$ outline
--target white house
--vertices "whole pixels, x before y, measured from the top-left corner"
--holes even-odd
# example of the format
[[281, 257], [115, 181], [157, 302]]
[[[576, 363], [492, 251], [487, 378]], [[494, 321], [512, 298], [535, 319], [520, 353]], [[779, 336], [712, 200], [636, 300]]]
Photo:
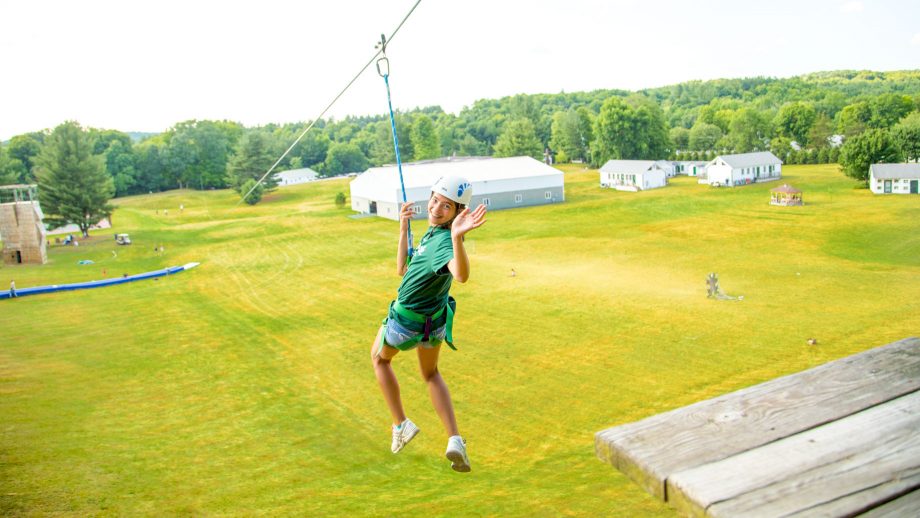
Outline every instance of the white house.
[[600, 186], [612, 188], [623, 191], [637, 191], [667, 186], [667, 173], [656, 161], [646, 160], [609, 160], [600, 168]]
[[673, 177], [677, 175], [678, 170], [677, 163], [666, 160], [659, 160], [655, 162], [661, 169], [665, 171], [667, 177]]
[[679, 161], [677, 168], [679, 174], [683, 174], [694, 177], [700, 176], [705, 174], [706, 161]]
[[[414, 209], [419, 218], [427, 216], [427, 204], [431, 191], [431, 187], [441, 176], [462, 176], [473, 184], [472, 208], [482, 203], [492, 210], [564, 202], [564, 177], [562, 172], [530, 157], [493, 158], [489, 157], [453, 157], [406, 164], [402, 166], [407, 200], [414, 203]], [[350, 183], [350, 190], [353, 210], [365, 214], [373, 214], [397, 221], [403, 198], [398, 169], [395, 165], [367, 169]]]
[[280, 172], [273, 175], [277, 181], [279, 186], [285, 186], [305, 183], [316, 180], [318, 174], [310, 168], [301, 168]]
[[728, 155], [719, 155], [706, 165], [706, 183], [713, 186], [737, 186], [760, 182], [778, 180], [781, 176], [781, 169], [782, 161], [770, 152], [755, 152], [751, 153]]
[[920, 163], [899, 163], [897, 164], [871, 164], [870, 169], [869, 187], [874, 194], [918, 194], [920, 190]]

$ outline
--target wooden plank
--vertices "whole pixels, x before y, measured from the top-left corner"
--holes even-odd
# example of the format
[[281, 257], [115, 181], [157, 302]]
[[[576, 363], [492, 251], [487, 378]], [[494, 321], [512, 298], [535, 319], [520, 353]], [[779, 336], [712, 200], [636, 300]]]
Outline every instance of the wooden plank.
[[667, 481], [669, 502], [680, 511], [695, 516], [732, 517], [755, 516], [838, 516], [851, 515], [880, 505], [920, 484], [920, 391], [907, 395], [833, 422], [724, 459], [673, 474]]
[[899, 518], [915, 516], [920, 516], [920, 489], [911, 492], [872, 510], [860, 515], [860, 518]]
[[666, 480], [671, 474], [731, 456], [854, 413], [866, 408], [920, 389], [920, 339], [913, 337], [873, 349], [817, 367], [632, 423], [611, 428], [597, 433], [595, 437], [595, 452], [601, 460], [610, 463], [659, 498], [666, 500]]

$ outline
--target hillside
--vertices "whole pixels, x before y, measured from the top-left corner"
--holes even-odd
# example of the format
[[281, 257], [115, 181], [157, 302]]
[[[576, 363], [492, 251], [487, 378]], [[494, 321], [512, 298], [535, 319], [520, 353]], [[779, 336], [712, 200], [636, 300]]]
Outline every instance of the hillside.
[[[234, 192], [181, 190], [119, 199], [113, 229], [77, 247], [51, 247], [47, 266], [2, 267], [0, 278], [25, 286], [79, 281], [200, 260], [198, 269], [156, 281], [0, 301], [4, 339], [0, 351], [0, 480], [0, 514], [135, 515], [337, 515], [426, 514], [673, 516], [672, 511], [593, 455], [593, 432], [718, 395], [916, 334], [916, 314], [920, 311], [918, 205], [911, 196], [878, 196], [856, 188], [832, 166], [785, 166], [785, 181], [804, 191], [804, 208], [768, 206], [770, 184], [716, 190], [679, 176], [669, 187], [634, 194], [601, 189], [596, 171], [566, 166], [566, 203], [494, 213], [466, 240], [472, 263], [471, 281], [452, 290], [458, 301], [455, 335], [459, 352], [442, 351], [441, 370], [453, 394], [461, 431], [468, 440], [473, 470], [467, 477], [452, 472], [442, 454], [446, 442], [411, 353], [394, 360], [408, 413], [423, 431], [398, 457], [389, 452], [389, 419], [368, 358], [370, 344], [399, 281], [393, 273], [397, 223], [377, 218], [353, 219], [333, 202], [336, 192], [348, 192], [346, 179], [298, 185], [268, 195], [257, 207], [239, 206]], [[744, 301], [715, 301], [705, 297], [705, 276], [717, 271], [724, 291]], [[134, 245], [115, 248], [113, 232], [130, 232]]]

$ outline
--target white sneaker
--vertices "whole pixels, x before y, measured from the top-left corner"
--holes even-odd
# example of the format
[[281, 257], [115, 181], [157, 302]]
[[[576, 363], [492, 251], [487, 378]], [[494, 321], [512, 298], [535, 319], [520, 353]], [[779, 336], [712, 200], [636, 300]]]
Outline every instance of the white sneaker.
[[419, 428], [411, 421], [407, 418], [399, 425], [393, 427], [392, 434], [392, 441], [391, 450], [393, 453], [397, 453], [419, 433]]
[[449, 438], [448, 444], [446, 452], [446, 456], [452, 463], [451, 467], [456, 471], [461, 472], [471, 472], [470, 462], [466, 451], [465, 442], [458, 434]]

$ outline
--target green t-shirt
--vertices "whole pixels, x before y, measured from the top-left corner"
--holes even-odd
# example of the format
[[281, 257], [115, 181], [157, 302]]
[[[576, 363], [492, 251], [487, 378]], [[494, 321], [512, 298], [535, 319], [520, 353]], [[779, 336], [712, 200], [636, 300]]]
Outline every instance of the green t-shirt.
[[450, 229], [431, 227], [422, 238], [416, 251], [410, 262], [398, 291], [398, 299], [401, 305], [407, 309], [423, 315], [432, 315], [444, 306], [453, 278], [446, 265], [454, 256]]

